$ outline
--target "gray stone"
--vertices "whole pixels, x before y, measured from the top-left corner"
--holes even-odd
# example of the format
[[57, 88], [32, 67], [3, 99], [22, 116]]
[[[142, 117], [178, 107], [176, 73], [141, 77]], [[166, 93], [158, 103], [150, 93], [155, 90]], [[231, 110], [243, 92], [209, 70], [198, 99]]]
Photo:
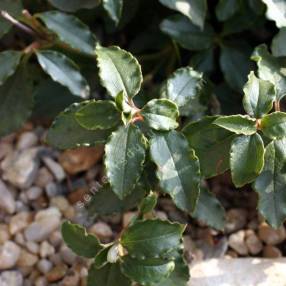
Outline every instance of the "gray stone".
[[24, 150], [32, 147], [36, 145], [38, 141], [38, 139], [37, 135], [33, 132], [26, 132], [22, 133], [17, 143], [17, 149], [20, 150]]
[[3, 286], [22, 286], [23, 284], [23, 277], [21, 273], [22, 272], [16, 271], [4, 271], [0, 276], [0, 285]]
[[6, 186], [3, 181], [0, 180], [0, 210], [4, 210], [6, 212], [10, 214], [12, 214], [15, 212], [16, 208], [16, 204], [15, 200], [13, 196]]
[[15, 266], [17, 261], [20, 256], [21, 249], [20, 248], [18, 245], [11, 241], [6, 241], [0, 248], [0, 270], [3, 270], [11, 268]]
[[39, 198], [43, 193], [43, 192], [42, 188], [35, 186], [34, 186], [30, 188], [26, 191], [26, 195], [29, 200], [35, 200]]
[[61, 187], [55, 183], [53, 182], [51, 182], [47, 184], [45, 188], [46, 195], [51, 198], [52, 197], [54, 197], [60, 194], [61, 192]]
[[61, 182], [62, 181], [66, 178], [66, 175], [64, 170], [61, 165], [49, 157], [43, 157], [42, 159], [44, 163], [57, 180], [57, 181]]
[[52, 261], [51, 263], [49, 260], [45, 259], [40, 259], [42, 260], [38, 261], [37, 265], [37, 269], [43, 274], [45, 274], [49, 272], [53, 267]]

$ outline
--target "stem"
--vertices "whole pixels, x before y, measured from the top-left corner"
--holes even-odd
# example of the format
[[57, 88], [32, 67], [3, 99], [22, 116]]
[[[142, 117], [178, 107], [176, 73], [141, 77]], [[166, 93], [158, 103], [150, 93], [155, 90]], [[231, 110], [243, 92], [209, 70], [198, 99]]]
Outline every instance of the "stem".
[[276, 101], [275, 101], [274, 105], [275, 111], [280, 111], [280, 101], [278, 100]]

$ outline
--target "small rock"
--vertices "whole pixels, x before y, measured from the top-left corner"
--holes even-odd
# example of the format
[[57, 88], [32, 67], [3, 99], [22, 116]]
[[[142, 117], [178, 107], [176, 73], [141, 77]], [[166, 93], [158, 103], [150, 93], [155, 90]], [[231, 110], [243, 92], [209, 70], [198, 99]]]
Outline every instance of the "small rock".
[[239, 254], [244, 256], [248, 254], [248, 249], [245, 242], [245, 231], [241, 230], [242, 231], [239, 231], [230, 235], [229, 238], [229, 246], [233, 249]]
[[65, 197], [61, 196], [57, 196], [52, 198], [51, 197], [50, 205], [55, 207], [61, 211], [63, 214], [70, 206], [70, 205], [68, 201]]
[[45, 258], [55, 253], [55, 251], [54, 247], [47, 242], [48, 241], [43, 241], [40, 246], [40, 254], [41, 258]]
[[45, 274], [49, 272], [53, 267], [53, 263], [46, 259], [40, 259], [42, 260], [38, 261], [37, 265], [37, 269], [43, 274]]
[[0, 245], [3, 244], [4, 244], [4, 242], [10, 239], [10, 235], [8, 225], [2, 224], [0, 224]]
[[28, 241], [26, 244], [26, 248], [32, 253], [34, 254], [38, 254], [39, 252], [39, 245], [36, 243], [32, 241]]
[[270, 258], [277, 258], [282, 257], [282, 254], [280, 250], [276, 247], [272, 245], [266, 245], [263, 249], [263, 257]]
[[63, 245], [60, 250], [60, 253], [61, 257], [65, 263], [69, 265], [73, 265], [76, 260], [77, 257], [74, 252], [73, 252], [65, 245]]
[[164, 220], [168, 220], [168, 217], [166, 213], [162, 211], [156, 211], [156, 215], [159, 219]]
[[47, 286], [48, 284], [47, 279], [44, 277], [38, 277], [35, 281], [35, 286]]
[[68, 199], [70, 203], [71, 204], [73, 205], [77, 203], [78, 202], [84, 202], [84, 198], [87, 193], [88, 193], [88, 189], [86, 188], [78, 188], [77, 190], [73, 191], [68, 195]]
[[65, 171], [64, 170], [60, 164], [59, 164], [49, 157], [43, 157], [42, 159], [44, 163], [54, 176], [59, 182], [63, 181], [66, 177]]
[[4, 271], [0, 276], [0, 285], [3, 286], [23, 286], [23, 277], [21, 273], [22, 272], [16, 271]]
[[0, 270], [3, 270], [11, 268], [15, 266], [18, 259], [19, 259], [21, 250], [20, 251], [20, 247], [18, 245], [11, 241], [7, 241], [1, 246], [0, 247]]
[[137, 216], [137, 212], [128, 212], [124, 214], [123, 215], [123, 219], [122, 224], [123, 222], [123, 228], [126, 228], [135, 216]]
[[11, 193], [8, 189], [4, 182], [0, 180], [0, 211], [1, 209], [10, 214], [12, 214], [15, 212], [16, 208], [16, 203], [14, 198]]
[[4, 159], [7, 156], [11, 155], [13, 152], [13, 148], [11, 144], [4, 142], [0, 142], [0, 160]]
[[74, 218], [76, 214], [75, 210], [73, 206], [69, 206], [63, 213], [64, 217], [69, 220], [73, 220], [73, 218]]
[[38, 175], [34, 183], [37, 186], [41, 188], [45, 188], [46, 185], [54, 181], [52, 174], [48, 171], [49, 170], [45, 167], [43, 167], [39, 169]]
[[49, 237], [49, 241], [56, 249], [62, 242], [62, 236], [60, 231], [58, 230], [54, 231]]
[[22, 267], [30, 267], [34, 266], [37, 262], [38, 261], [38, 257], [35, 255], [23, 249], [22, 248], [20, 255], [20, 256], [17, 262], [17, 266]]
[[35, 200], [39, 198], [43, 193], [43, 192], [42, 188], [35, 186], [34, 186], [30, 188], [26, 191], [27, 198], [30, 200]]
[[79, 285], [80, 279], [80, 274], [75, 271], [69, 271], [62, 281], [61, 280], [60, 286], [75, 286]]
[[92, 148], [86, 147], [88, 148], [84, 147], [83, 148], [79, 148], [71, 150], [68, 150], [61, 154], [59, 158], [59, 162], [63, 167], [66, 172], [72, 175], [76, 174], [80, 172], [85, 171], [89, 169], [93, 166], [102, 158], [103, 152], [103, 148], [101, 147]]
[[31, 213], [25, 212], [21, 212], [11, 218], [9, 226], [10, 233], [13, 235], [20, 231], [24, 229], [29, 225], [32, 220], [32, 216]]
[[19, 232], [18, 234], [17, 232], [14, 238], [14, 241], [18, 244], [22, 246], [25, 246], [26, 243], [23, 233]]
[[112, 228], [111, 230], [110, 226], [103, 222], [97, 222], [89, 228], [89, 232], [95, 235], [100, 239], [107, 239], [112, 237], [113, 235]]
[[286, 232], [284, 227], [282, 225], [279, 229], [275, 229], [265, 223], [262, 223], [259, 227], [258, 231], [258, 235], [260, 239], [264, 242], [269, 245], [276, 245], [282, 242], [286, 239]]
[[62, 264], [53, 268], [52, 270], [47, 273], [46, 277], [49, 283], [50, 282], [55, 282], [61, 280], [65, 275], [67, 270], [67, 266], [63, 264]]
[[62, 258], [59, 253], [54, 253], [56, 254], [51, 255], [49, 258], [50, 261], [55, 265], [61, 265], [63, 262]]
[[22, 133], [17, 143], [17, 149], [19, 150], [23, 150], [28, 149], [36, 145], [38, 141], [38, 138], [36, 134], [32, 132], [26, 132]]
[[247, 246], [249, 251], [252, 255], [256, 255], [262, 251], [263, 247], [263, 245], [253, 230], [247, 230], [246, 233], [246, 237], [245, 242]]
[[231, 233], [241, 229], [246, 225], [247, 221], [247, 211], [244, 209], [232, 209], [228, 211], [226, 215], [225, 232], [227, 233]]
[[45, 191], [46, 193], [49, 198], [54, 197], [60, 194], [61, 192], [61, 186], [53, 182], [46, 184]]
[[32, 184], [36, 178], [39, 166], [39, 162], [37, 154], [38, 154], [38, 148], [31, 148], [33, 149], [28, 149], [20, 153], [13, 154], [13, 158], [3, 166], [3, 179], [9, 181], [13, 185], [20, 188], [29, 188]]

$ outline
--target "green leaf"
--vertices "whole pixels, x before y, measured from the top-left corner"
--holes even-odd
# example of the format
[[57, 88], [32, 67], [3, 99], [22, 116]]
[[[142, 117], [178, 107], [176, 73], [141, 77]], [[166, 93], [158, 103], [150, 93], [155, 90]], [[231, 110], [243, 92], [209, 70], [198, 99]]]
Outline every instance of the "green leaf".
[[286, 48], [285, 44], [286, 38], [286, 28], [281, 28], [277, 35], [273, 38], [271, 48], [272, 53], [275, 57], [279, 57], [286, 56]]
[[205, 0], [159, 0], [161, 3], [169, 8], [179, 12], [186, 16], [196, 25], [203, 29], [207, 11], [207, 1]]
[[102, 101], [90, 100], [87, 104], [77, 111], [76, 115], [76, 119], [81, 126], [89, 130], [103, 129], [107, 129], [112, 128], [118, 125], [120, 121], [120, 114], [115, 105], [112, 101]]
[[272, 139], [281, 139], [285, 137], [286, 137], [286, 113], [282, 112], [275, 112], [265, 116], [261, 119], [261, 122], [260, 127], [264, 135]]
[[263, 141], [259, 134], [257, 133], [251, 136], [240, 136], [234, 139], [231, 146], [230, 156], [230, 160], [231, 172], [233, 182], [236, 187], [241, 187], [248, 183], [253, 182], [263, 169], [264, 163], [264, 146]]
[[156, 130], [160, 130], [167, 131], [172, 129], [176, 129], [178, 126], [177, 120], [179, 115], [179, 113], [177, 105], [171, 101], [167, 99], [154, 99], [150, 101], [143, 107], [141, 111], [141, 115], [144, 117], [144, 121], [146, 122], [148, 126]]
[[253, 187], [259, 196], [258, 208], [260, 212], [271, 226], [277, 228], [282, 225], [286, 218], [286, 194], [285, 190], [286, 184], [285, 168], [286, 158], [286, 143], [285, 139], [272, 141], [266, 148], [265, 157], [265, 162], [263, 170], [259, 176], [254, 182]]
[[243, 105], [245, 110], [249, 115], [253, 117], [260, 118], [264, 115], [271, 111], [273, 104], [276, 95], [274, 86], [271, 82], [262, 80], [257, 78], [252, 71], [248, 77], [248, 81], [244, 88], [244, 92]]
[[239, 9], [239, 0], [219, 0], [218, 4], [217, 4], [215, 12], [216, 12], [216, 15], [219, 21], [224, 21], [232, 17]]
[[158, 198], [158, 194], [153, 192], [150, 192], [150, 194], [144, 198], [140, 204], [139, 209], [140, 207], [140, 211], [142, 214], [146, 214], [153, 211], [157, 204]]
[[0, 85], [2, 85], [9, 77], [15, 73], [18, 66], [20, 62], [21, 56], [22, 58], [22, 53], [20, 52], [14, 51], [10, 50], [12, 51], [5, 51], [0, 53]]
[[69, 89], [71, 93], [77, 96], [84, 98], [88, 97], [90, 93], [90, 89], [88, 84], [85, 78], [81, 75], [77, 66], [73, 61], [65, 56], [65, 55], [55, 51], [47, 50], [43, 50], [36, 53], [39, 63], [45, 72], [50, 75], [53, 80], [65, 86]]
[[77, 10], [84, 9], [91, 9], [99, 5], [101, 1], [99, 0], [48, 0], [53, 6], [63, 11], [70, 12], [76, 12]]
[[142, 173], [144, 160], [145, 160], [145, 149], [146, 149], [144, 136], [136, 126], [132, 125], [128, 125], [127, 127], [120, 127], [116, 132], [112, 133], [109, 142], [105, 146], [106, 157], [105, 158], [106, 174], [114, 192], [121, 200], [132, 192]]
[[121, 111], [126, 114], [130, 114], [130, 113], [134, 114], [134, 113], [138, 112], [138, 110], [130, 105], [129, 103], [129, 99], [127, 95], [122, 91], [121, 92], [120, 91], [116, 97], [115, 96], [115, 101], [117, 108]]
[[140, 90], [143, 79], [142, 75], [141, 68], [137, 60], [129, 53], [123, 50], [118, 47], [114, 46], [107, 48], [99, 47], [96, 51], [98, 63], [99, 70], [99, 74], [101, 81], [102, 85], [106, 88], [110, 95], [115, 98], [122, 91], [130, 98], [134, 97]]
[[234, 139], [235, 135], [227, 130], [220, 127], [212, 123], [219, 117], [214, 116], [212, 117], [206, 117], [199, 121], [188, 124], [183, 130], [184, 133], [188, 140], [190, 147], [194, 149], [198, 157], [200, 162], [200, 166], [202, 175], [206, 178], [210, 178], [223, 173], [229, 169], [229, 153], [231, 145], [232, 140]]
[[214, 125], [215, 124], [221, 127], [237, 134], [250, 135], [251, 135], [257, 132], [256, 123], [256, 119], [252, 118], [247, 115], [234, 115], [230, 116], [221, 116], [214, 121]]
[[[23, 9], [22, 1], [20, 0], [12, 0], [14, 1], [8, 0], [1, 0], [0, 3], [0, 10], [8, 12], [11, 16], [16, 17], [16, 18], [20, 16]], [[12, 24], [8, 21], [2, 17], [0, 17], [0, 38], [1, 38], [9, 31], [12, 26]]]
[[101, 269], [97, 269], [95, 265], [96, 264], [92, 264], [89, 270], [87, 282], [87, 286], [131, 286], [131, 282], [128, 278], [123, 275], [120, 269], [120, 265], [118, 263], [116, 264], [108, 264], [102, 268]]
[[122, 14], [123, 8], [123, 0], [103, 0], [103, 6], [104, 8], [107, 12], [112, 20], [118, 25]]
[[120, 241], [123, 247], [128, 251], [128, 255], [130, 255], [134, 258], [141, 259], [143, 260], [147, 258], [157, 258], [168, 257], [168, 253], [170, 253], [175, 249], [179, 249], [183, 232], [184, 232], [185, 226], [177, 223], [171, 223], [168, 221], [164, 221], [156, 219], [156, 220], [137, 221], [124, 232], [122, 236]]
[[277, 28], [286, 27], [286, 2], [283, 0], [262, 0], [267, 6], [267, 10], [266, 15], [268, 19], [275, 21]]
[[103, 247], [98, 253], [95, 257], [93, 265], [90, 267], [94, 267], [98, 269], [99, 269], [105, 266], [109, 263], [107, 257], [109, 252], [113, 245], [111, 242], [110, 244], [106, 245], [103, 246]]
[[94, 258], [97, 254], [102, 248], [99, 241], [98, 240], [95, 236], [87, 233], [85, 228], [79, 225], [70, 223], [70, 222], [65, 221], [62, 225], [62, 230], [61, 228], [63, 238], [68, 247], [75, 253], [80, 256], [86, 257], [89, 258]]
[[225, 213], [224, 209], [219, 201], [207, 188], [201, 186], [201, 190], [199, 198], [196, 209], [192, 216], [208, 225], [209, 226], [214, 228], [218, 230], [222, 230], [224, 229], [225, 219]]
[[214, 32], [211, 26], [207, 25], [206, 24], [203, 31], [198, 27], [190, 22], [185, 16], [179, 15], [173, 15], [166, 19], [161, 23], [160, 27], [163, 33], [167, 34], [169, 36], [174, 40], [181, 46], [186, 49], [191, 50], [202, 50], [207, 49], [212, 47], [214, 39]]
[[73, 15], [69, 15], [56, 11], [50, 11], [41, 13], [35, 15], [42, 20], [49, 30], [53, 31], [57, 35], [61, 41], [74, 49], [87, 54], [93, 55], [95, 54], [96, 40], [95, 36], [91, 32], [88, 26], [86, 25]]
[[259, 45], [255, 50], [252, 56], [252, 60], [256, 61], [258, 66], [258, 74], [261, 79], [269, 81], [274, 84], [277, 93], [276, 96], [277, 100], [281, 100], [286, 94], [286, 79], [285, 62], [279, 59], [272, 56], [268, 51], [266, 45]]
[[208, 73], [214, 72], [215, 68], [215, 67], [214, 49], [209, 47], [209, 49], [203, 50], [198, 52], [192, 56], [190, 64], [197, 70], [201, 72]]
[[0, 86], [0, 112], [1, 116], [0, 131], [0, 136], [5, 136], [11, 132], [15, 131], [22, 126], [32, 113], [33, 104], [32, 83], [27, 79], [27, 75], [28, 71], [22, 66]]
[[152, 136], [150, 143], [151, 158], [157, 166], [157, 175], [160, 181], [160, 185], [163, 191], [169, 194], [172, 198], [177, 207], [184, 211], [191, 213], [194, 211], [199, 194], [200, 184], [200, 168], [198, 159], [195, 155], [195, 152], [189, 146], [187, 141], [183, 135], [175, 131], [171, 131], [167, 133], [157, 133]]
[[86, 101], [82, 103], [76, 103], [72, 105], [58, 115], [49, 130], [47, 136], [47, 142], [51, 145], [56, 148], [63, 149], [67, 149], [79, 147], [84, 146], [94, 146], [98, 144], [104, 144], [109, 136], [113, 130], [99, 130], [93, 131], [87, 130], [79, 125], [76, 119], [75, 115], [79, 109], [86, 105]]
[[193, 103], [195, 99], [199, 97], [203, 87], [203, 74], [196, 71], [190, 67], [184, 67], [186, 68], [181, 68], [175, 71], [167, 81], [164, 87], [164, 92], [162, 96], [176, 103], [182, 113], [185, 114], [189, 105]]
[[116, 194], [112, 190], [109, 184], [103, 186], [98, 190], [94, 193], [87, 207], [89, 213], [91, 214], [108, 215], [116, 213], [122, 213], [134, 207], [139, 204], [139, 203], [144, 197], [146, 193], [146, 189], [143, 185], [139, 183], [135, 187], [131, 194], [127, 196], [121, 201]]
[[148, 259], [142, 260], [131, 258], [127, 255], [123, 260], [121, 267], [122, 271], [126, 276], [135, 281], [143, 285], [153, 285], [161, 282], [167, 278], [175, 268], [175, 264], [173, 261], [167, 262], [169, 261], [163, 261], [159, 259]]

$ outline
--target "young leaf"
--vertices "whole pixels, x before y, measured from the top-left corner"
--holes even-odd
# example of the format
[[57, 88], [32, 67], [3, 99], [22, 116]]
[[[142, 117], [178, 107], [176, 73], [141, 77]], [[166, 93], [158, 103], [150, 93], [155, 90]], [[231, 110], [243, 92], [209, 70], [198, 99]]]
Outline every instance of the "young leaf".
[[32, 84], [27, 78], [27, 71], [24, 67], [20, 67], [15, 73], [6, 80], [4, 84], [0, 86], [0, 112], [1, 116], [0, 131], [0, 137], [8, 134], [16, 130], [22, 126], [24, 122], [28, 119], [31, 114], [33, 106], [33, 101]]
[[94, 262], [92, 266], [98, 269], [102, 268], [103, 267], [109, 263], [108, 260], [108, 254], [110, 250], [110, 249], [115, 245], [111, 243], [109, 244], [104, 246], [98, 253], [95, 257]]
[[190, 22], [185, 16], [179, 15], [173, 15], [166, 19], [161, 23], [160, 27], [163, 33], [167, 34], [169, 36], [174, 40], [181, 46], [186, 49], [191, 50], [202, 50], [207, 49], [212, 47], [214, 38], [214, 32], [211, 26], [207, 25], [206, 24], [203, 31], [198, 27]]
[[35, 15], [42, 20], [49, 30], [53, 31], [57, 35], [61, 41], [74, 49], [87, 54], [93, 55], [95, 54], [96, 40], [95, 36], [94, 36], [86, 25], [73, 15], [70, 15], [56, 11], [47, 11], [49, 12], [40, 13]]
[[235, 137], [235, 135], [227, 130], [218, 126], [212, 123], [219, 117], [214, 116], [212, 117], [206, 117], [199, 121], [188, 124], [183, 130], [185, 135], [188, 140], [190, 147], [194, 149], [199, 159], [200, 163], [201, 173], [205, 178], [209, 178], [223, 173], [229, 169], [229, 153], [232, 141]]
[[118, 109], [124, 113], [127, 114], [133, 113], [133, 114], [138, 111], [138, 110], [133, 107], [129, 104], [129, 99], [127, 95], [122, 91], [118, 93], [118, 94], [115, 98], [115, 102]]
[[169, 100], [165, 99], [153, 99], [146, 104], [141, 111], [142, 116], [144, 117], [144, 121], [146, 122], [148, 126], [156, 130], [160, 130], [167, 131], [172, 129], [176, 129], [178, 126], [177, 119], [179, 115], [178, 106], [177, 108], [176, 104]]
[[104, 8], [107, 12], [112, 20], [118, 25], [122, 14], [123, 8], [123, 0], [103, 0], [103, 6]]
[[167, 278], [175, 268], [175, 263], [172, 261], [166, 261], [159, 259], [144, 259], [146, 260], [135, 259], [128, 256], [123, 258], [123, 262], [121, 266], [122, 271], [126, 276], [135, 281], [143, 285], [153, 285], [161, 282]]
[[112, 128], [118, 125], [120, 121], [120, 114], [115, 105], [112, 101], [99, 101], [91, 100], [84, 106], [78, 110], [76, 114], [76, 118], [79, 124], [83, 127], [89, 130], [103, 129], [107, 129]]
[[96, 52], [97, 56], [99, 70], [99, 74], [101, 81], [102, 85], [106, 88], [110, 95], [115, 98], [122, 91], [130, 98], [134, 97], [139, 91], [143, 80], [141, 68], [137, 60], [129, 53], [123, 50], [118, 47], [113, 46], [108, 48], [101, 47], [97, 48]]
[[279, 57], [286, 56], [286, 47], [284, 43], [285, 43], [286, 39], [286, 28], [281, 28], [276, 36], [273, 38], [271, 48], [272, 53], [275, 57]]
[[217, 4], [215, 12], [216, 12], [216, 15], [219, 21], [225, 21], [230, 18], [239, 10], [240, 2], [237, 0], [219, 0], [218, 4]]
[[272, 141], [272, 142], [267, 145], [265, 155], [265, 162], [263, 170], [259, 176], [255, 181], [253, 185], [254, 190], [258, 193], [259, 199], [258, 208], [260, 212], [271, 226], [277, 228], [282, 225], [286, 218], [286, 194], [285, 190], [286, 184], [285, 170], [286, 156], [286, 139]]
[[118, 263], [116, 264], [108, 264], [103, 267], [104, 268], [98, 269], [97, 269], [95, 264], [92, 264], [89, 270], [87, 282], [87, 286], [131, 286], [131, 282], [128, 278], [123, 275], [120, 269], [120, 265]]
[[121, 200], [132, 192], [142, 173], [144, 160], [145, 160], [145, 140], [143, 135], [137, 127], [133, 125], [129, 125], [126, 127], [121, 127], [111, 135], [109, 142], [105, 146], [105, 153], [106, 151], [105, 163], [107, 176], [114, 192]]
[[65, 56], [65, 55], [55, 51], [47, 50], [43, 51], [43, 50], [36, 53], [39, 62], [44, 71], [51, 76], [54, 81], [58, 82], [69, 89], [72, 94], [79, 96], [83, 98], [87, 98], [89, 96], [90, 90], [88, 83], [85, 79], [80, 73], [75, 63], [70, 59]]
[[18, 66], [19, 65], [22, 54], [21, 52], [10, 50], [12, 51], [5, 51], [0, 53], [0, 85], [2, 85], [9, 77], [15, 73]]
[[265, 116], [261, 119], [261, 123], [260, 126], [262, 131], [264, 135], [272, 139], [280, 139], [286, 137], [286, 113], [282, 112], [275, 112]]
[[138, 221], [128, 228], [123, 234], [120, 241], [123, 247], [128, 251], [128, 255], [138, 259], [153, 258], [164, 256], [167, 257], [169, 252], [170, 253], [175, 249], [179, 249], [181, 242], [181, 238], [185, 228], [186, 227], [177, 223], [173, 223], [156, 219], [157, 220], [152, 220]]
[[252, 71], [248, 77], [248, 81], [244, 88], [244, 92], [243, 105], [246, 112], [251, 116], [256, 118], [260, 118], [264, 115], [271, 111], [273, 104], [276, 95], [274, 86], [271, 82], [262, 80], [257, 78]]
[[281, 100], [286, 94], [286, 75], [285, 66], [284, 62], [279, 59], [272, 56], [268, 51], [266, 45], [259, 45], [255, 50], [252, 56], [252, 60], [256, 61], [258, 66], [258, 74], [261, 79], [270, 81], [275, 86], [276, 90], [276, 96], [277, 100]]
[[193, 23], [194, 24], [198, 26], [202, 29], [203, 29], [206, 15], [207, 11], [207, 1], [205, 0], [159, 0], [161, 3], [169, 8], [177, 11], [188, 17]]
[[151, 158], [157, 166], [157, 175], [160, 181], [160, 185], [163, 191], [169, 194], [172, 198], [177, 207], [184, 211], [191, 213], [194, 211], [199, 194], [200, 180], [200, 168], [198, 159], [195, 155], [194, 151], [190, 148], [187, 141], [183, 135], [175, 131], [171, 131], [167, 133], [157, 133], [151, 138], [150, 145]]
[[53, 6], [63, 11], [70, 12], [76, 12], [77, 10], [84, 9], [91, 9], [99, 5], [101, 1], [99, 0], [48, 0]]
[[283, 0], [262, 0], [267, 6], [267, 11], [266, 15], [268, 19], [275, 21], [277, 28], [286, 27], [286, 2]]
[[64, 222], [61, 229], [63, 238], [68, 247], [75, 253], [80, 256], [91, 258], [94, 258], [102, 248], [99, 241], [98, 240], [95, 236], [87, 233], [85, 229], [82, 226], [68, 222]]
[[247, 116], [239, 115], [233, 115], [231, 116], [221, 116], [214, 121], [214, 125], [215, 124], [221, 127], [237, 134], [250, 135], [251, 135], [257, 132], [256, 124], [256, 120], [246, 115]]
[[84, 146], [94, 146], [98, 144], [104, 144], [107, 140], [112, 131], [113, 130], [101, 130], [91, 131], [86, 129], [79, 125], [76, 119], [76, 115], [77, 111], [81, 109], [87, 103], [85, 102], [81, 103], [76, 103], [72, 105], [57, 116], [49, 130], [47, 136], [47, 142], [51, 145], [56, 148], [63, 149], [67, 149], [79, 147]]
[[233, 182], [236, 187], [241, 187], [248, 183], [253, 182], [260, 173], [264, 165], [264, 146], [263, 141], [259, 134], [257, 133], [251, 136], [240, 136], [234, 139], [231, 146], [230, 157], [230, 163], [232, 178]]
[[157, 193], [151, 192], [150, 193], [150, 194], [143, 199], [141, 203], [139, 209], [140, 207], [140, 211], [142, 214], [146, 214], [153, 211], [157, 204], [158, 198], [158, 197]]
[[224, 209], [217, 198], [206, 188], [201, 186], [201, 190], [199, 198], [196, 209], [192, 216], [210, 226], [218, 230], [222, 230], [224, 229], [225, 219], [225, 213]]

